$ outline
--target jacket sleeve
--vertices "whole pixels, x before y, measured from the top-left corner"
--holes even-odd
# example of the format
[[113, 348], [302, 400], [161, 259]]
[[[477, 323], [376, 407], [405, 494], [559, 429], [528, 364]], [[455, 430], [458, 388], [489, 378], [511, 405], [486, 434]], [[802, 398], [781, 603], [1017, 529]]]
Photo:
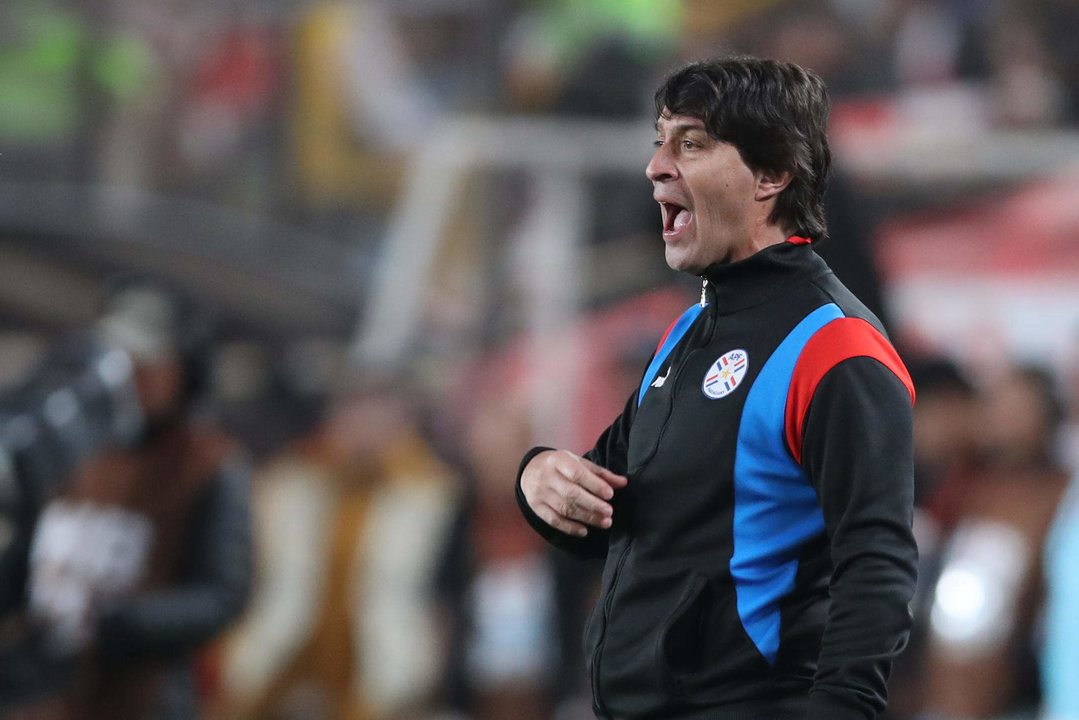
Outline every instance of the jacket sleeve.
[[824, 376], [815, 392], [805, 421], [801, 460], [817, 490], [829, 539], [833, 572], [830, 587], [831, 601], [806, 719], [811, 720], [850, 720], [874, 718], [887, 704], [886, 684], [893, 660], [905, 647], [911, 623], [909, 604], [916, 584], [917, 550], [911, 529], [913, 510], [913, 468], [911, 394], [897, 376], [877, 359], [859, 356], [839, 363]]
[[[529, 524], [545, 539], [554, 546], [570, 554], [583, 558], [602, 558], [606, 556], [610, 530], [591, 527], [585, 537], [578, 537], [566, 534], [550, 526], [529, 507], [521, 488], [521, 476], [525, 467], [537, 455], [553, 448], [541, 447], [532, 448], [523, 458], [517, 473], [515, 492], [518, 505]], [[594, 447], [583, 456], [589, 460], [618, 474], [624, 475], [627, 470], [628, 435], [637, 406], [637, 393], [632, 393], [627, 403], [625, 409], [601, 435]], [[615, 527], [620, 522], [616, 494], [614, 521]]]
[[103, 609], [98, 621], [97, 647], [102, 659], [113, 662], [155, 656], [166, 656], [189, 651], [217, 634], [243, 611], [249, 591], [253, 572], [249, 476], [245, 463], [235, 460], [222, 466], [208, 485], [195, 507], [184, 550], [187, 561], [180, 581], [169, 587], [136, 595]]

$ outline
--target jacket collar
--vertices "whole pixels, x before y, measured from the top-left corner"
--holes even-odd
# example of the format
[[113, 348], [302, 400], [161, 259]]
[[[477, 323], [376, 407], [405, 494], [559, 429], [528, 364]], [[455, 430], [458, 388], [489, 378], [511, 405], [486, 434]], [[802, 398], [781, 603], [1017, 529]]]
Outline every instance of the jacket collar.
[[733, 312], [751, 307], [782, 293], [793, 283], [829, 272], [828, 266], [815, 252], [809, 243], [799, 238], [793, 238], [787, 241], [770, 246], [743, 260], [709, 266], [702, 275], [708, 282], [706, 293], [708, 303], [714, 303], [717, 311], [722, 314]]

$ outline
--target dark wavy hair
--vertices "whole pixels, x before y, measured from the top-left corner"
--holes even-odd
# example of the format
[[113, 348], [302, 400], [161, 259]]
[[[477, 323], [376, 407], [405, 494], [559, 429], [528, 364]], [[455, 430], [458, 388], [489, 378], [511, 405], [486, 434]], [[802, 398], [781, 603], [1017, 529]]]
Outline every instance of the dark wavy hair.
[[769, 221], [791, 232], [814, 239], [827, 237], [823, 200], [831, 159], [827, 135], [829, 103], [825, 85], [817, 75], [795, 64], [744, 56], [738, 56], [693, 63], [672, 73], [655, 93], [655, 115], [684, 115], [699, 118], [710, 136], [733, 145], [750, 169], [792, 173], [792, 181], [779, 195]]

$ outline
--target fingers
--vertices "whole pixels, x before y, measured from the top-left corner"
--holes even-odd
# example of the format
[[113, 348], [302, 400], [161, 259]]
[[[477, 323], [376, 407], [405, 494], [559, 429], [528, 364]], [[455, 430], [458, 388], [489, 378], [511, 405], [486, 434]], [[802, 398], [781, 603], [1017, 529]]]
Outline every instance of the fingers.
[[624, 488], [628, 483], [627, 478], [586, 459], [581, 458], [582, 462], [595, 474], [610, 484], [613, 488]]
[[613, 499], [613, 489], [610, 483], [595, 471], [600, 466], [566, 452], [565, 456], [553, 459], [554, 468], [564, 478], [574, 485], [578, 486], [594, 496], [607, 500]]
[[549, 493], [544, 499], [557, 513], [563, 517], [590, 525], [605, 528], [610, 527], [614, 508], [604, 498], [598, 497], [579, 485], [559, 477], [552, 484], [553, 493]]
[[586, 536], [589, 526], [607, 529], [613, 524], [613, 508], [609, 501], [613, 498], [615, 489], [626, 486], [627, 479], [564, 450], [540, 454], [526, 469], [522, 477], [522, 489], [529, 504], [539, 517], [556, 529], [577, 536]]
[[567, 534], [582, 537], [586, 536], [588, 532], [587, 526], [561, 516], [548, 505], [542, 505], [534, 508], [537, 515], [549, 525]]

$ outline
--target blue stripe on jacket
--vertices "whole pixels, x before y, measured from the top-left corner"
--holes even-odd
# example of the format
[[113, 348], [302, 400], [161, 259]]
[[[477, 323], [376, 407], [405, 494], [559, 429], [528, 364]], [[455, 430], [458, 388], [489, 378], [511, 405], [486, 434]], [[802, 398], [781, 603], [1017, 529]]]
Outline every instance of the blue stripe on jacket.
[[673, 348], [675, 347], [702, 312], [704, 306], [696, 304], [686, 310], [671, 328], [666, 337], [655, 354], [645, 373], [638, 395], [638, 408], [642, 402], [647, 390], [655, 380], [656, 375]]
[[795, 365], [808, 340], [823, 326], [844, 316], [837, 304], [829, 303], [810, 313], [790, 332], [763, 366], [747, 395], [737, 440], [734, 473], [733, 553], [730, 568], [736, 591], [738, 612], [746, 632], [769, 663], [774, 663], [778, 651], [780, 631], [780, 601], [795, 585], [799, 553], [806, 542], [824, 531], [824, 521], [815, 491], [804, 471], [792, 458], [785, 445], [785, 404]]

